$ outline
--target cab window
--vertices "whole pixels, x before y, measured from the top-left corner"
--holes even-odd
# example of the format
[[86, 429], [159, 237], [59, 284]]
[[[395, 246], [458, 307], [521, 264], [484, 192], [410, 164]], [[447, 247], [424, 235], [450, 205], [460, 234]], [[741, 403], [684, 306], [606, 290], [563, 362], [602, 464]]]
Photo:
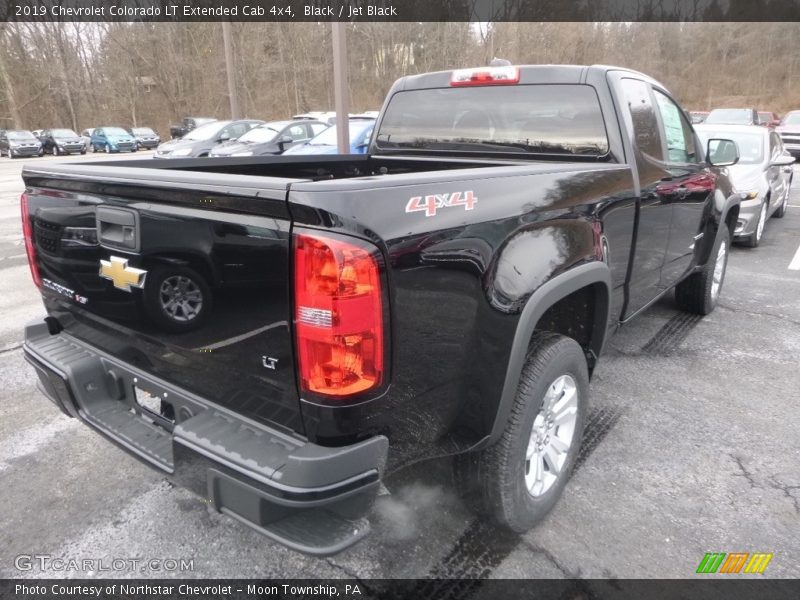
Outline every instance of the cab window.
[[693, 131], [688, 123], [682, 110], [668, 97], [654, 88], [654, 94], [661, 119], [661, 130], [666, 146], [668, 163], [676, 164], [697, 163], [698, 159], [694, 141]]

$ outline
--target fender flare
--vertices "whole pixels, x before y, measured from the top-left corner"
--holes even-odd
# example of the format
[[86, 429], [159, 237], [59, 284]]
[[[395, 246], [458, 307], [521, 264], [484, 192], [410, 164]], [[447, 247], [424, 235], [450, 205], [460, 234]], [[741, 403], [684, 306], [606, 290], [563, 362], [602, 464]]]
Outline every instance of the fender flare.
[[599, 301], [595, 303], [595, 315], [590, 352], [596, 357], [600, 355], [605, 339], [608, 317], [610, 309], [611, 281], [610, 269], [605, 262], [596, 261], [577, 266], [549, 280], [536, 290], [527, 301], [521, 313], [513, 341], [500, 400], [488, 443], [493, 444], [500, 438], [512, 408], [530, 342], [537, 324], [548, 309], [558, 301], [589, 285], [599, 284], [602, 290]]
[[718, 226], [721, 226], [726, 223], [727, 217], [730, 209], [741, 204], [741, 200], [736, 193], [726, 198], [722, 205], [719, 209], [719, 217]]
[[[741, 200], [737, 194], [733, 194], [721, 202], [717, 201], [716, 224], [716, 229], [713, 236], [710, 241], [705, 243], [702, 252], [698, 261], [698, 266], [705, 265], [709, 259], [713, 245], [719, 233], [721, 227], [727, 227], [726, 223], [729, 213], [732, 208], [740, 206]], [[733, 237], [733, 231], [731, 231], [731, 237]]]

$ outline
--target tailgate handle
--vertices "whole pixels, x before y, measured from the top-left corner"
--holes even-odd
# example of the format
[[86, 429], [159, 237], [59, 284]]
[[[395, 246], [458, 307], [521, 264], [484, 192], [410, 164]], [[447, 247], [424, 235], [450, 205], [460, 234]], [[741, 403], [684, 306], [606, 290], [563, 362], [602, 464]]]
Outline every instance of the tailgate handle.
[[139, 222], [139, 215], [136, 211], [120, 208], [98, 207], [96, 213], [98, 242], [103, 246], [137, 253], [140, 249]]

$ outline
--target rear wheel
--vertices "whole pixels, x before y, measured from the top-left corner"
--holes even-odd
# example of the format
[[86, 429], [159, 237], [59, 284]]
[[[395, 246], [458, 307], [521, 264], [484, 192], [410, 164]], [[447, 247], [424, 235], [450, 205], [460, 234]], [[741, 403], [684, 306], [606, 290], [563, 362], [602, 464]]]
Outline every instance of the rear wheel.
[[588, 399], [588, 373], [585, 356], [579, 344], [571, 338], [551, 333], [538, 333], [533, 339], [523, 368], [513, 405], [500, 440], [485, 450], [456, 457], [455, 468], [456, 482], [465, 498], [477, 512], [517, 533], [527, 531], [547, 515], [561, 495], [576, 461], [581, 441]]
[[681, 309], [697, 314], [706, 315], [713, 311], [717, 304], [726, 271], [730, 245], [730, 233], [727, 227], [722, 224], [709, 257], [702, 270], [689, 276], [677, 285], [675, 291], [676, 302]]

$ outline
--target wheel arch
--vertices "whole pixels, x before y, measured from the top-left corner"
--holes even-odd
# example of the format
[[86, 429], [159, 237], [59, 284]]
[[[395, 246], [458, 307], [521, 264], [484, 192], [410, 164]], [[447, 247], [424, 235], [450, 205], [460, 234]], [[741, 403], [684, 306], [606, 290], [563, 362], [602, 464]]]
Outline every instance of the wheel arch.
[[601, 354], [606, 336], [611, 294], [611, 279], [609, 267], [604, 262], [596, 261], [577, 266], [548, 281], [535, 291], [527, 301], [521, 313], [513, 340], [500, 400], [488, 443], [494, 443], [501, 435], [512, 406], [530, 343], [538, 325], [563, 301], [568, 301], [578, 293], [591, 294], [591, 304], [586, 307], [591, 310], [592, 324], [583, 340], [578, 340], [585, 352], [590, 373], [597, 358]]
[[219, 273], [206, 259], [202, 254], [189, 252], [169, 252], [161, 254], [151, 254], [144, 257], [145, 265], [174, 265], [187, 267], [196, 271], [207, 280], [207, 282], [212, 289], [218, 287], [220, 283]]

